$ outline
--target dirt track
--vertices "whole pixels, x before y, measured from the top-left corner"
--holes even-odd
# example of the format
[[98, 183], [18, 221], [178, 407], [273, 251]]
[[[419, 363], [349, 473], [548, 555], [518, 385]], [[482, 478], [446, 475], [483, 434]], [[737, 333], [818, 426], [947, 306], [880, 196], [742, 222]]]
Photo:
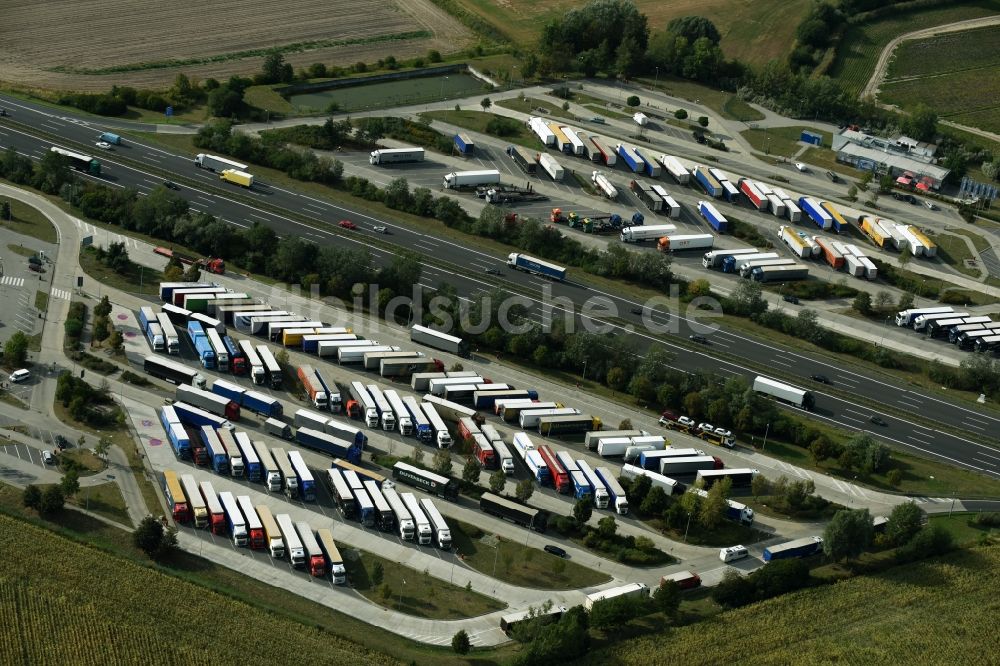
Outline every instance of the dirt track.
[[885, 77], [892, 55], [897, 47], [904, 41], [929, 37], [940, 34], [969, 30], [977, 28], [1000, 24], [1000, 15], [971, 19], [915, 31], [898, 36], [888, 43], [880, 55], [873, 74], [858, 97], [863, 98], [868, 96], [877, 97], [878, 91]]

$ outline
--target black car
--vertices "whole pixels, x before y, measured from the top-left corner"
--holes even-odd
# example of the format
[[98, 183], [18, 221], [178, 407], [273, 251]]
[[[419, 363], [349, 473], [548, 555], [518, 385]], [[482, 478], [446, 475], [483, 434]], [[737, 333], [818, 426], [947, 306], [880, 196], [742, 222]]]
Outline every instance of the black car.
[[55, 440], [57, 449], [61, 450], [70, 448], [72, 445], [68, 439], [61, 435], [56, 435]]
[[838, 175], [831, 171], [827, 171], [825, 172], [827, 176], [832, 182], [836, 183], [840, 180], [839, 179]]
[[179, 191], [181, 189], [179, 185], [172, 181], [167, 180], [169, 181], [164, 181], [163, 185], [167, 188], [170, 189]]
[[707, 336], [701, 335], [696, 334], [694, 335], [690, 335], [689, 338], [691, 341], [702, 344], [708, 344], [709, 342]]
[[544, 551], [562, 558], [564, 558], [567, 556], [567, 552], [562, 548], [558, 546], [550, 544], [546, 544], [543, 549]]
[[488, 274], [493, 275], [501, 275], [502, 273], [499, 269], [495, 268], [488, 268], [484, 271]]
[[787, 295], [782, 298], [786, 302], [797, 305], [800, 303], [798, 297], [791, 295]]
[[811, 379], [817, 382], [824, 384], [831, 384], [829, 378], [824, 375], [820, 374], [811, 375]]
[[633, 307], [629, 309], [631, 313], [637, 315], [642, 315], [644, 311], [643, 308], [639, 307]]
[[880, 417], [876, 415], [872, 415], [870, 418], [870, 421], [872, 424], [884, 427], [888, 426], [888, 423]]

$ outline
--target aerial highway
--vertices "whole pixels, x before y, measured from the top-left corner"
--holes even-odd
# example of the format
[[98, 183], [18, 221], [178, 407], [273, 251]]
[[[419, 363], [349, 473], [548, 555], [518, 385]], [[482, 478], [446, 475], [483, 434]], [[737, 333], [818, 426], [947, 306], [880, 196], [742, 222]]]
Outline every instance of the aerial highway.
[[[93, 155], [103, 163], [102, 183], [148, 193], [169, 179], [181, 185], [178, 192], [195, 211], [209, 213], [243, 228], [260, 221], [283, 236], [294, 234], [317, 243], [369, 249], [377, 263], [385, 263], [401, 248], [416, 252], [426, 258], [421, 283], [428, 288], [449, 281], [463, 298], [498, 287], [527, 299], [530, 317], [539, 322], [562, 316], [618, 334], [634, 336], [642, 347], [657, 343], [676, 353], [672, 366], [684, 371], [711, 370], [726, 375], [774, 374], [812, 390], [816, 397], [815, 418], [854, 431], [864, 430], [901, 448], [1000, 477], [1000, 450], [975, 440], [987, 441], [1000, 427], [1000, 419], [986, 409], [978, 410], [909, 389], [904, 383], [841, 368], [821, 357], [789, 350], [726, 328], [711, 333], [709, 346], [693, 345], [687, 339], [691, 333], [705, 334], [704, 326], [681, 313], [669, 311], [670, 304], [644, 304], [576, 282], [556, 283], [506, 268], [506, 259], [323, 200], [259, 181], [248, 191], [221, 184], [217, 175], [194, 167], [192, 155], [179, 155], [134, 139], [108, 153], [95, 147], [97, 134], [118, 124], [0, 95], [0, 105], [9, 109], [12, 116], [0, 119], [0, 143], [38, 160], [54, 144]], [[341, 218], [356, 222], [360, 230], [346, 233], [335, 226]], [[600, 314], [580, 311], [584, 302], [601, 301]], [[831, 379], [830, 390], [808, 379], [818, 373]], [[386, 225], [392, 233], [387, 236], [371, 233], [372, 226]], [[887, 425], [874, 425], [872, 417], [879, 417]]]

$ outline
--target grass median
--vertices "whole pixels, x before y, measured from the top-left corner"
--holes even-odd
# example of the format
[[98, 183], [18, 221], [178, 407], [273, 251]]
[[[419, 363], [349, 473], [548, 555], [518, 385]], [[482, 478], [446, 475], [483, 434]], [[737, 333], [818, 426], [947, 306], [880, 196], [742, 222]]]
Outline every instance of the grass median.
[[0, 226], [11, 230], [17, 233], [32, 237], [49, 244], [56, 244], [58, 240], [57, 232], [53, 225], [39, 210], [16, 199], [0, 196], [0, 202], [6, 202], [10, 204], [12, 217], [14, 219], [0, 221]]
[[[446, 620], [474, 617], [506, 608], [506, 604], [474, 591], [454, 585], [412, 568], [362, 550], [348, 550], [344, 558], [349, 581], [352, 588], [370, 601], [394, 611], [423, 618]], [[380, 579], [377, 570], [380, 565], [382, 573]]]
[[575, 589], [597, 585], [611, 580], [608, 576], [570, 561], [509, 539], [488, 534], [478, 527], [456, 520], [450, 520], [455, 551], [460, 554], [464, 563], [480, 572], [512, 585], [545, 589]]

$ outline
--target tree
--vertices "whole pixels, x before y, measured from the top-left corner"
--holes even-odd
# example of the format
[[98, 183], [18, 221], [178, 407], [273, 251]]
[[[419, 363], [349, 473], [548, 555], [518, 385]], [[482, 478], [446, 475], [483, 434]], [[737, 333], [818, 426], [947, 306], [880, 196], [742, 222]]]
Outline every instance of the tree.
[[708, 126], [709, 124], [709, 118], [706, 116], [700, 116], [697, 120], [698, 124], [702, 127], [704, 128]]
[[587, 523], [590, 519], [592, 517], [594, 505], [593, 501], [590, 497], [586, 497], [576, 502], [573, 509], [573, 514], [578, 524], [582, 525]]
[[268, 54], [265, 58], [262, 67], [261, 82], [266, 84], [282, 82], [285, 81], [284, 76], [284, 58], [282, 53], [275, 51]]
[[478, 481], [481, 469], [481, 466], [476, 458], [470, 456], [463, 467], [462, 475], [463, 481], [471, 485], [475, 485]]
[[872, 313], [872, 301], [871, 294], [866, 291], [859, 291], [852, 304], [853, 309], [860, 313], [860, 314], [868, 316]]
[[674, 112], [674, 116], [676, 119], [683, 120], [688, 117], [688, 113], [685, 109], [679, 108]]
[[447, 449], [439, 449], [434, 455], [432, 465], [434, 471], [446, 476], [450, 476], [452, 472], [453, 466], [451, 455]]
[[60, 487], [62, 490], [65, 497], [71, 497], [77, 493], [80, 489], [79, 474], [76, 469], [71, 469], [65, 473], [60, 483]]
[[599, 520], [598, 525], [598, 532], [603, 538], [608, 539], [614, 537], [617, 531], [617, 524], [614, 517], [609, 515]]
[[712, 530], [725, 520], [728, 507], [727, 501], [731, 486], [731, 479], [726, 479], [716, 483], [708, 490], [708, 495], [701, 504], [698, 516], [699, 523], [707, 530]]
[[653, 598], [659, 611], [672, 618], [676, 618], [681, 600], [681, 592], [679, 587], [675, 581], [663, 581], [653, 594]]
[[515, 488], [515, 497], [522, 502], [528, 502], [534, 491], [534, 483], [532, 479], [528, 478], [518, 482]]
[[910, 542], [921, 529], [925, 516], [923, 512], [915, 502], [910, 501], [895, 506], [890, 514], [885, 529], [886, 538], [892, 545], [901, 546]]
[[65, 501], [65, 496], [62, 489], [59, 485], [54, 485], [47, 488], [42, 495], [39, 509], [42, 514], [51, 514], [63, 508]]
[[901, 485], [903, 478], [903, 474], [901, 470], [897, 468], [894, 468], [887, 473], [886, 478], [888, 483], [893, 487], [897, 488]]
[[646, 496], [639, 505], [639, 512], [644, 515], [652, 516], [659, 515], [667, 508], [669, 502], [668, 497], [661, 487], [655, 487], [650, 489]]
[[107, 455], [112, 443], [110, 438], [106, 436], [100, 438], [94, 449], [94, 453], [105, 461], [105, 467], [107, 464]]
[[506, 481], [506, 474], [502, 469], [498, 469], [489, 476], [489, 484], [491, 492], [495, 494], [500, 494], [504, 489]]
[[771, 489], [771, 481], [761, 474], [755, 474], [751, 482], [751, 493], [755, 500], [764, 495], [767, 495]]
[[414, 463], [418, 467], [422, 465], [424, 457], [424, 450], [420, 447], [415, 447], [413, 451], [411, 458]]
[[5, 201], [0, 201], [0, 220], [9, 221], [13, 219], [11, 206], [9, 202]]
[[142, 550], [150, 557], [156, 557], [160, 552], [165, 530], [163, 524], [153, 516], [148, 515], [141, 520], [139, 525], [133, 533], [133, 540], [136, 546]]
[[201, 277], [201, 269], [197, 264], [193, 263], [182, 273], [182, 281], [187, 282], [198, 282]]
[[904, 310], [912, 308], [914, 304], [914, 295], [910, 292], [905, 292], [900, 295], [897, 305], [899, 310]]
[[636, 616], [640, 607], [637, 599], [631, 596], [624, 596], [599, 601], [594, 604], [591, 611], [590, 619], [591, 625], [599, 629], [610, 630], [621, 628]]
[[712, 591], [711, 596], [714, 601], [727, 608], [733, 608], [745, 605], [753, 601], [754, 593], [754, 584], [734, 570], [730, 569], [725, 572], [722, 580]]
[[453, 637], [451, 645], [453, 650], [458, 654], [463, 655], [467, 654], [471, 648], [470, 638], [465, 630], [459, 630]]
[[904, 118], [903, 129], [909, 136], [920, 141], [935, 141], [937, 133], [937, 124], [938, 118], [937, 113], [922, 103], [917, 103], [908, 116]]
[[376, 561], [373, 566], [371, 576], [371, 584], [376, 587], [382, 584], [384, 577], [384, 567], [380, 561]]
[[22, 500], [24, 507], [36, 510], [40, 510], [42, 499], [42, 492], [35, 484], [30, 484], [24, 489]]
[[826, 555], [835, 561], [846, 560], [858, 556], [871, 544], [873, 536], [872, 517], [867, 509], [860, 510], [839, 510], [828, 524], [824, 532], [823, 550]]
[[852, 184], [849, 188], [847, 192], [847, 198], [851, 201], [856, 201], [857, 197], [858, 190], [857, 186]]
[[638, 96], [632, 95], [627, 98], [626, 101], [627, 106], [632, 107], [637, 107], [641, 104], [641, 100]]
[[29, 343], [29, 337], [20, 331], [15, 331], [4, 345], [3, 353], [4, 363], [9, 366], [19, 366], [23, 365], [27, 358]]
[[480, 104], [484, 112], [493, 105], [489, 97], [485, 97], [481, 100]]

